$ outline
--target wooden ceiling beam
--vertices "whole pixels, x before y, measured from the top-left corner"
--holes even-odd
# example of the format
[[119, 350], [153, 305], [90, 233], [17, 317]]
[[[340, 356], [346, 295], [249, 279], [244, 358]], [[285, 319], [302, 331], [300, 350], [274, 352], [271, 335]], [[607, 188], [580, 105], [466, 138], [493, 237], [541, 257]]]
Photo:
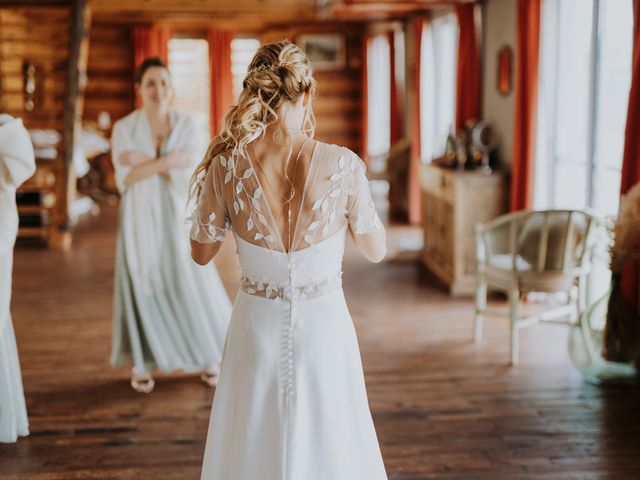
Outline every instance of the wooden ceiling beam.
[[96, 17], [108, 18], [114, 21], [130, 23], [132, 18], [140, 22], [196, 22], [216, 24], [226, 22], [241, 23], [246, 21], [254, 24], [267, 24], [271, 22], [341, 20], [366, 21], [378, 19], [400, 18], [413, 14], [441, 8], [457, 3], [472, 2], [476, 0], [350, 0], [223, 0], [207, 2], [199, 0], [91, 0]]
[[149, 12], [161, 14], [172, 13], [216, 14], [249, 15], [259, 16], [265, 14], [274, 14], [286, 12], [293, 12], [302, 13], [308, 11], [313, 12], [315, 4], [313, 0], [222, 0], [205, 2], [201, 0], [155, 0], [151, 1], [141, 0], [93, 0], [93, 7], [95, 12]]
[[473, 3], [477, 0], [408, 0], [390, 1], [368, 0], [348, 0], [344, 2], [333, 3], [326, 13], [331, 18], [370, 20], [376, 20], [400, 18], [415, 14], [436, 10], [448, 7], [457, 3]]
[[71, 7], [73, 4], [73, 0], [0, 0], [0, 8], [22, 8], [45, 7]]

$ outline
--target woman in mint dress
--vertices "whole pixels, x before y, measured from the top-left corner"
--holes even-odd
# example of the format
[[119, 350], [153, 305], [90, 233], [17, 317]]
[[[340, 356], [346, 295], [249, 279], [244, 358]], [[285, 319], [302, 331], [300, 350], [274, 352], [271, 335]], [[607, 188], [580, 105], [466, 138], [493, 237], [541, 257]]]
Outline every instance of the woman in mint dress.
[[121, 193], [120, 213], [115, 274], [115, 287], [112, 365], [133, 365], [131, 387], [142, 392], [150, 392], [155, 385], [150, 370], [200, 372], [205, 382], [214, 386], [231, 310], [230, 302], [214, 264], [201, 268], [190, 259], [188, 243], [185, 239], [188, 181], [202, 153], [195, 124], [189, 116], [170, 107], [169, 102], [172, 94], [170, 74], [166, 66], [158, 59], [146, 59], [137, 72], [136, 84], [143, 106], [117, 122], [114, 126], [112, 137], [112, 155], [118, 187]]

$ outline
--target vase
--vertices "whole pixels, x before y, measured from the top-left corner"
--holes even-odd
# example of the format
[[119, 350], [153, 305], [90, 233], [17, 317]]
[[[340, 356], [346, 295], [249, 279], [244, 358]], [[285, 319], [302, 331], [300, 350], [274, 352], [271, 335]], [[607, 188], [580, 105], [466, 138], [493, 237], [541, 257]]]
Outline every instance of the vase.
[[581, 314], [576, 324], [572, 325], [569, 337], [569, 352], [574, 365], [588, 382], [600, 385], [632, 385], [640, 383], [639, 372], [632, 362], [616, 362], [605, 359], [603, 355], [603, 347], [608, 308], [610, 308], [610, 299], [615, 288], [617, 288], [616, 282], [612, 282], [612, 285], [608, 292], [595, 302]]

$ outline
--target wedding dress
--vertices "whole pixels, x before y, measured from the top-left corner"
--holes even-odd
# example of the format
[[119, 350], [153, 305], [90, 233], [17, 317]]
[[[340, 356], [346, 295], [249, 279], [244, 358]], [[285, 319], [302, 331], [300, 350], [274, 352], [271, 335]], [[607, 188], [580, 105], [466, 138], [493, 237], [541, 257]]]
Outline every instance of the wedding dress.
[[366, 235], [381, 229], [381, 223], [374, 207], [362, 160], [346, 148], [316, 142], [302, 176], [304, 189], [293, 197], [290, 235], [286, 244], [256, 170], [257, 162], [239, 155], [215, 157], [206, 177], [201, 180], [202, 190], [192, 218], [191, 237], [201, 243], [221, 242], [229, 229], [234, 233], [241, 267], [241, 289], [235, 301], [224, 350], [220, 377], [214, 400], [202, 472], [203, 480], [386, 480], [386, 475], [368, 403], [357, 340], [341, 286], [341, 268], [346, 234], [350, 228], [355, 235]]

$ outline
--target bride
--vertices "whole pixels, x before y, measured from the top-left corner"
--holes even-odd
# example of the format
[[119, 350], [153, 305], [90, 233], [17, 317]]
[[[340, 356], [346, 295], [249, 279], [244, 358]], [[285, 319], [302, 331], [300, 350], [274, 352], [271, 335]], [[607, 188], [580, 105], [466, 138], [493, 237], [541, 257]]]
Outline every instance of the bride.
[[207, 264], [215, 256], [228, 230], [234, 233], [241, 266], [241, 289], [234, 306], [226, 342], [218, 388], [215, 394], [201, 478], [208, 480], [378, 480], [387, 479], [369, 408], [356, 336], [341, 288], [341, 267], [346, 235], [350, 235], [361, 252], [371, 261], [380, 262], [386, 253], [384, 229], [374, 208], [362, 161], [348, 149], [312, 140], [314, 120], [310, 103], [317, 89], [310, 64], [301, 48], [284, 40], [261, 47], [250, 64], [237, 105], [229, 110], [222, 133], [214, 139], [192, 179], [192, 193], [196, 201], [191, 230], [192, 257], [198, 264]]

